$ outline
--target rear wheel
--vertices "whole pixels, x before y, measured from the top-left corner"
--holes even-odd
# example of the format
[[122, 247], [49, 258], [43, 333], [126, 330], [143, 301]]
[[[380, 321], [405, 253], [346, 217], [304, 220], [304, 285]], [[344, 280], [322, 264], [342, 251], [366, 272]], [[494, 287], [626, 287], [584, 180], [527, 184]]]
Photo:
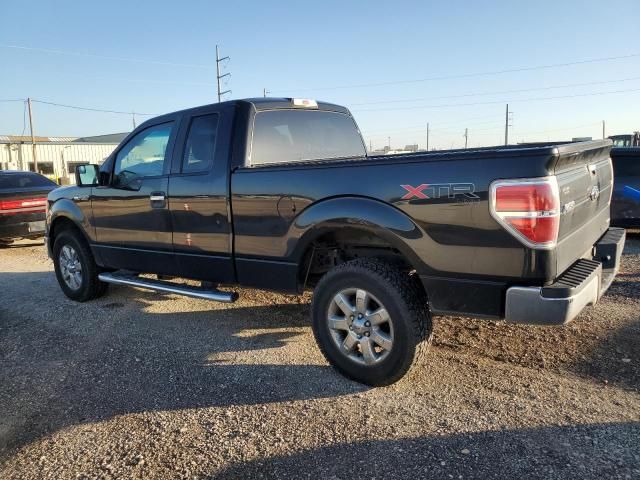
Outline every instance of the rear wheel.
[[56, 277], [61, 288], [67, 297], [80, 302], [88, 301], [103, 295], [106, 291], [108, 284], [101, 282], [98, 278], [99, 271], [92, 254], [85, 240], [73, 231], [64, 231], [56, 237], [53, 250], [53, 258]]
[[431, 335], [431, 322], [425, 294], [419, 286], [416, 279], [395, 266], [382, 261], [366, 259], [357, 259], [340, 265], [326, 274], [316, 287], [312, 308], [314, 334], [320, 348], [327, 360], [339, 371], [350, 378], [369, 385], [378, 386], [391, 384], [400, 379], [425, 354]]

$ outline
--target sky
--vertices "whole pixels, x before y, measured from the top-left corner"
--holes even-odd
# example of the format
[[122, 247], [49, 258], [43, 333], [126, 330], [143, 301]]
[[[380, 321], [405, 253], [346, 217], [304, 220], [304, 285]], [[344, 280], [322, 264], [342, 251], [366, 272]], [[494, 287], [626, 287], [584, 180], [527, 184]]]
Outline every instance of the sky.
[[[368, 146], [397, 148], [416, 143], [425, 148], [427, 122], [430, 127], [429, 148], [463, 148], [465, 128], [469, 147], [503, 144], [506, 102], [513, 113], [509, 142], [562, 140], [577, 137], [601, 138], [604, 119], [607, 135], [640, 131], [640, 11], [636, 0], [620, 1], [406, 1], [224, 1], [31, 1], [26, 4], [4, 0], [2, 7], [3, 26], [0, 30], [0, 135], [29, 133], [23, 98], [33, 98], [34, 133], [43, 136], [83, 136], [130, 131], [135, 116], [137, 123], [155, 114], [216, 102], [215, 45], [231, 60], [222, 63], [228, 99], [262, 96], [265, 87], [271, 96], [312, 98], [345, 105], [353, 112]], [[42, 102], [125, 112], [121, 114], [80, 110], [51, 105]]]

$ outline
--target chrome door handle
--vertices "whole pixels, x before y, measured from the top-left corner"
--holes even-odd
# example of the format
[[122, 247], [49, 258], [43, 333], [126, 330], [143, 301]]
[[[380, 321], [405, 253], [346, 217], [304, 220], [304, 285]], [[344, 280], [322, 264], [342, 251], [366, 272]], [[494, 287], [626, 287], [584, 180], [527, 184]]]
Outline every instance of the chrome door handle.
[[165, 192], [151, 192], [149, 199], [150, 199], [150, 204], [152, 208], [165, 208], [166, 204], [166, 197]]

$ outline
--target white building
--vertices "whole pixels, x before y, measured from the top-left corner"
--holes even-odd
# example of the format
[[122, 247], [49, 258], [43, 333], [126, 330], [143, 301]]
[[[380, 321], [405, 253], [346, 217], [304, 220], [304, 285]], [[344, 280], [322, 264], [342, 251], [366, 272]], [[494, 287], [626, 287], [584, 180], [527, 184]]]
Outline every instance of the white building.
[[[35, 137], [35, 152], [39, 172], [62, 184], [72, 183], [76, 165], [83, 163], [89, 163], [100, 164], [117, 146], [128, 133], [122, 133], [91, 137]], [[33, 170], [33, 159], [34, 145], [32, 145], [30, 136], [0, 136], [0, 170]]]

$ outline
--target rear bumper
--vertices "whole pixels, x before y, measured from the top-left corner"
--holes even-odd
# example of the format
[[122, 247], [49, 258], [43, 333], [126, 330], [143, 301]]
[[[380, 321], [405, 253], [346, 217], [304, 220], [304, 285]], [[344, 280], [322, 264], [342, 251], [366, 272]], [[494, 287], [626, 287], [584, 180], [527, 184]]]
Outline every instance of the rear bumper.
[[513, 286], [507, 289], [505, 303], [505, 319], [510, 322], [543, 325], [560, 325], [570, 322], [588, 305], [595, 304], [610, 286], [618, 270], [626, 236], [623, 228], [609, 228], [605, 234], [594, 246], [592, 259], [580, 259], [559, 276], [553, 284], [543, 287], [527, 287]]
[[0, 238], [5, 239], [24, 238], [42, 236], [45, 232], [44, 218], [40, 221], [20, 222], [0, 225]]

